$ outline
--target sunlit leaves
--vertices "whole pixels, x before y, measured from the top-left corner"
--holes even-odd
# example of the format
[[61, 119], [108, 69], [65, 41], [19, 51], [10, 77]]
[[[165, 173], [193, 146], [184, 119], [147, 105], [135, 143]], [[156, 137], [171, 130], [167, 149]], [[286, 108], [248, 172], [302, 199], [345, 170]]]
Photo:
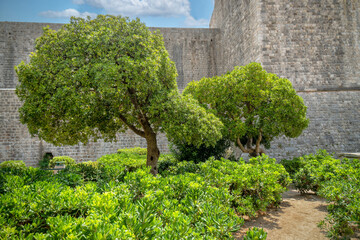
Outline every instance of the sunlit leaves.
[[212, 78], [204, 78], [197, 82], [191, 82], [184, 91], [184, 95], [191, 95], [221, 119], [222, 123], [225, 125], [224, 134], [234, 141], [238, 138], [241, 139], [250, 139], [254, 138], [253, 145], [261, 132], [262, 136], [262, 143], [269, 144], [272, 139], [278, 136], [297, 137], [308, 125], [308, 120], [306, 117], [306, 107], [303, 102], [302, 98], [297, 95], [289, 80], [277, 77], [275, 74], [268, 73], [257, 63], [251, 63], [243, 67], [236, 67], [233, 71], [221, 76], [217, 76]]

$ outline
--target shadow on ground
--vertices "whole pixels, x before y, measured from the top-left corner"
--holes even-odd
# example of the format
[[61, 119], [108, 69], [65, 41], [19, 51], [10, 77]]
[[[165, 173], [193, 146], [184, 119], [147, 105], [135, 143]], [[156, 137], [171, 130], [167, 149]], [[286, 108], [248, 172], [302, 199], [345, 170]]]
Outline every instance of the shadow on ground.
[[283, 194], [283, 201], [278, 208], [269, 209], [269, 211], [255, 219], [247, 221], [240, 231], [234, 234], [235, 239], [242, 239], [249, 228], [254, 227], [263, 228], [268, 234], [267, 240], [311, 240], [315, 239], [320, 240], [326, 240], [326, 233], [316, 226], [322, 219], [324, 219], [327, 213], [327, 204], [325, 200], [312, 193], [306, 194], [300, 194], [297, 190], [291, 189]]

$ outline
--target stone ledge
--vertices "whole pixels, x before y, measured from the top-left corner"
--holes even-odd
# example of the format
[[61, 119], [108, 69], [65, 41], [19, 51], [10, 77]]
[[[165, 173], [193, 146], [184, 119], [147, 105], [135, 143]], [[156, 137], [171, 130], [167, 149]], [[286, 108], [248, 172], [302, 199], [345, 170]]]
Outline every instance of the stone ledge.
[[360, 153], [338, 153], [338, 155], [337, 153], [338, 157], [353, 158], [355, 158], [360, 159]]

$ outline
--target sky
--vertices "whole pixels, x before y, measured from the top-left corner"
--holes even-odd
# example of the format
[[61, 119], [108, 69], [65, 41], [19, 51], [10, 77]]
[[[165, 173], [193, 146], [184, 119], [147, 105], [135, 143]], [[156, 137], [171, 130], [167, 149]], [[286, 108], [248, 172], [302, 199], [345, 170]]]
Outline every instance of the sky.
[[200, 27], [208, 27], [214, 4], [214, 0], [0, 0], [0, 21], [29, 22], [62, 23], [68, 23], [71, 16], [82, 17], [89, 16], [93, 18], [98, 14], [106, 14], [127, 16], [131, 18], [139, 17], [148, 27], [183, 27], [187, 28]]

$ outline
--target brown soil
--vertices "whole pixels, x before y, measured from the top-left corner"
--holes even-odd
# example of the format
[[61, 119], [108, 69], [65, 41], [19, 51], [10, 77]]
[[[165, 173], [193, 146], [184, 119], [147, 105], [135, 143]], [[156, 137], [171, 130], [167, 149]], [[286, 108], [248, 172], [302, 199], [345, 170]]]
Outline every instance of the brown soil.
[[313, 194], [308, 194], [302, 195], [297, 191], [292, 189], [283, 194], [283, 202], [281, 203], [279, 208], [271, 209], [265, 214], [253, 220], [247, 221], [240, 231], [235, 234], [235, 239], [243, 239], [244, 236], [247, 230], [252, 227], [256, 227], [263, 228], [268, 234], [266, 239], [270, 240], [326, 240], [326, 233], [316, 226], [320, 221], [324, 219], [327, 213], [327, 205], [325, 200]]

